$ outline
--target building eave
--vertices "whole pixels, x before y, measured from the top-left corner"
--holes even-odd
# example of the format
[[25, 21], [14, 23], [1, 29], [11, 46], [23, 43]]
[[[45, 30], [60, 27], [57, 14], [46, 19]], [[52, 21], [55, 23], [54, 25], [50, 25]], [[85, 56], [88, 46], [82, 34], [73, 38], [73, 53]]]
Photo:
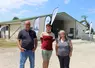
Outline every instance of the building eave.
[[[10, 21], [0, 22], [0, 25], [4, 25], [5, 23], [5, 25], [9, 24], [21, 24], [19, 23], [23, 22], [27, 20], [30, 20], [35, 19], [39, 17], [39, 18], [48, 16], [52, 16], [52, 14], [47, 14], [45, 15], [37, 16], [29, 18], [20, 19], [18, 20], [14, 20]], [[74, 20], [81, 24], [85, 27], [87, 27], [81, 23], [77, 20], [65, 12], [60, 12], [57, 14], [60, 14], [64, 13], [70, 17]], [[15, 23], [13, 23], [13, 22], [14, 22]], [[16, 23], [16, 22], [17, 22], [18, 23]]]

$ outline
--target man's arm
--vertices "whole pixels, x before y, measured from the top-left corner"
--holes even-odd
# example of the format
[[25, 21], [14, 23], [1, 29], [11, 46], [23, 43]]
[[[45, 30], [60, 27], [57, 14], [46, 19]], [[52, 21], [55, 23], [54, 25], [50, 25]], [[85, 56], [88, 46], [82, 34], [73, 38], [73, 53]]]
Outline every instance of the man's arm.
[[33, 53], [37, 48], [38, 42], [36, 37], [34, 40], [34, 48], [32, 49]]
[[37, 38], [35, 38], [34, 40], [35, 50], [37, 48], [38, 42]]
[[17, 38], [17, 44], [18, 48], [22, 51], [20, 52], [24, 52], [25, 49], [21, 47], [22, 39], [21, 41], [22, 37], [21, 31], [20, 31]]
[[38, 43], [37, 36], [36, 37], [36, 32], [34, 32], [34, 49], [31, 51], [35, 51], [37, 47]]
[[17, 42], [18, 48], [21, 49], [21, 40], [18, 39]]
[[74, 51], [73, 50], [73, 46], [71, 40], [70, 42], [70, 52]]
[[55, 41], [55, 34], [53, 34], [53, 41]]
[[21, 47], [21, 40], [18, 39], [17, 43], [19, 44], [17, 44], [19, 49], [20, 49], [21, 52], [24, 52], [25, 49]]
[[58, 41], [56, 39], [56, 47], [55, 45], [56, 56], [58, 56]]

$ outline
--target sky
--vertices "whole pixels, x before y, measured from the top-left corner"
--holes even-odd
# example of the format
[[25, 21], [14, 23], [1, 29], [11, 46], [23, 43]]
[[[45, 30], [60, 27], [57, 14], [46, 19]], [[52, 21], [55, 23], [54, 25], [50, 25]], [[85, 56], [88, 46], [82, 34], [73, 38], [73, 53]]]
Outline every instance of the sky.
[[94, 25], [95, 27], [95, 0], [0, 0], [0, 22], [5, 21], [9, 21], [13, 19], [13, 17], [17, 17], [21, 19], [26, 18], [37, 16], [48, 14], [51, 14], [54, 9], [54, 8], [59, 7], [58, 13], [59, 12], [65, 12], [67, 13], [79, 21], [83, 20], [82, 19], [81, 16], [84, 15], [85, 15], [87, 16], [87, 20], [91, 23], [92, 21], [93, 25], [94, 30], [95, 29]]

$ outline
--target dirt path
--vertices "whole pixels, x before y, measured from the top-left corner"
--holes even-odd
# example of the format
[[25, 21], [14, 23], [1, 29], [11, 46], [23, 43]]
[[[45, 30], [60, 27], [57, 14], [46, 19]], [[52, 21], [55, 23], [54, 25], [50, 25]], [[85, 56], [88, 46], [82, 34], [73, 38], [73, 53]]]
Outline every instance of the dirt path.
[[[80, 43], [79, 41], [75, 42], [77, 43], [73, 42], [74, 44], [73, 43], [74, 49], [73, 56], [71, 58], [71, 63], [70, 68], [95, 68], [95, 43], [89, 42], [85, 43], [87, 42], [83, 43]], [[19, 49], [17, 48], [0, 48], [0, 68], [19, 68]], [[41, 65], [42, 61], [41, 54], [41, 50], [39, 46], [36, 52], [36, 63], [35, 68], [42, 68], [42, 63]], [[57, 57], [55, 55], [55, 51], [53, 51], [53, 54], [51, 59], [49, 68], [59, 68], [59, 63]], [[29, 68], [29, 63], [27, 59], [26, 68]]]

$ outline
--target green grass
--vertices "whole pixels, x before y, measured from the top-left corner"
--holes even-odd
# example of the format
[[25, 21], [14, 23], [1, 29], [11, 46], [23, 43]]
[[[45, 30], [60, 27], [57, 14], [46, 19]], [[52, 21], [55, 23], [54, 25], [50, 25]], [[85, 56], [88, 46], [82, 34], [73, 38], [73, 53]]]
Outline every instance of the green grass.
[[7, 41], [4, 39], [0, 39], [0, 47], [6, 48], [15, 47], [17, 46], [17, 43], [15, 42]]

